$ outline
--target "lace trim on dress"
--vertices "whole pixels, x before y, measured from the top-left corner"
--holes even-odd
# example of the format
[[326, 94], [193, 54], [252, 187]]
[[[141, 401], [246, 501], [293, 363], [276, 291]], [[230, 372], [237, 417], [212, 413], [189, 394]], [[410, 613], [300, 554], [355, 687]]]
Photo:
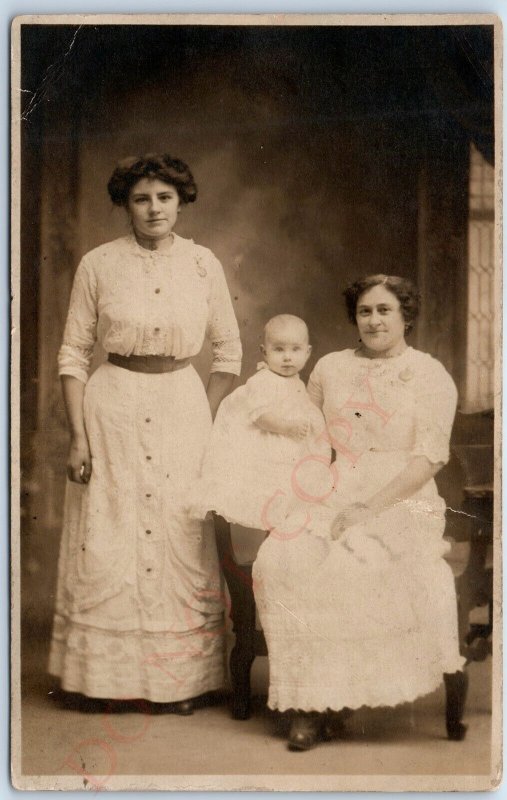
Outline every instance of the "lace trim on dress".
[[69, 375], [77, 378], [86, 384], [93, 355], [93, 347], [81, 347], [74, 345], [68, 344], [64, 342], [61, 347], [58, 354], [58, 363], [59, 375]]
[[235, 368], [241, 366], [241, 357], [238, 357], [238, 352], [240, 345], [240, 340], [238, 336], [230, 339], [217, 339], [212, 341], [213, 364], [212, 371], [216, 371], [219, 365], [221, 366], [225, 364]]
[[401, 690], [384, 686], [373, 688], [367, 693], [360, 689], [356, 693], [354, 689], [342, 697], [324, 698], [318, 693], [313, 691], [313, 687], [301, 687], [296, 690], [293, 685], [270, 687], [268, 702], [268, 708], [284, 712], [295, 708], [306, 711], [326, 712], [328, 710], [339, 711], [346, 707], [355, 710], [363, 707], [376, 708], [394, 708], [407, 703], [412, 703], [436, 690], [442, 684], [444, 673], [452, 673], [463, 670], [465, 663], [465, 659], [461, 657], [458, 661], [450, 661], [445, 664], [438, 664], [432, 674], [426, 676], [425, 682], [418, 685], [408, 686]]

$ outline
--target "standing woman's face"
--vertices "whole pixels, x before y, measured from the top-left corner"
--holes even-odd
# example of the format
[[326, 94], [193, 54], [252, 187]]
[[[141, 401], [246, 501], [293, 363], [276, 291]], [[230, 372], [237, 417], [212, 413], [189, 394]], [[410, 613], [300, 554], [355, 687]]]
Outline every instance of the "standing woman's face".
[[135, 232], [138, 237], [151, 240], [163, 239], [169, 236], [176, 222], [180, 206], [180, 198], [175, 187], [158, 179], [142, 178], [131, 188], [127, 205], [127, 209]]
[[398, 298], [390, 291], [380, 284], [366, 291], [358, 298], [356, 310], [356, 320], [362, 343], [367, 349], [380, 356], [394, 355], [402, 351], [405, 347], [405, 323]]

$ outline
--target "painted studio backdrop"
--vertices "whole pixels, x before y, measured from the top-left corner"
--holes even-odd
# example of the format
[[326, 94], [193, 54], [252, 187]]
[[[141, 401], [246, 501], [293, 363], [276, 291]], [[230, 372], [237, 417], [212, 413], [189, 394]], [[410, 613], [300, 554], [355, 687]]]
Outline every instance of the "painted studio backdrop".
[[[487, 26], [430, 28], [392, 27], [81, 26], [28, 24], [22, 27], [22, 256], [21, 260], [22, 522], [21, 550], [23, 582], [22, 605], [25, 641], [48, 641], [54, 593], [68, 437], [56, 365], [74, 270], [85, 251], [127, 232], [123, 213], [112, 207], [105, 186], [118, 158], [150, 151], [167, 151], [189, 163], [199, 187], [198, 201], [183, 210], [176, 231], [212, 249], [224, 266], [239, 323], [245, 354], [241, 383], [255, 371], [263, 323], [272, 315], [288, 311], [308, 320], [314, 350], [304, 378], [317, 358], [332, 350], [353, 346], [358, 334], [346, 319], [341, 293], [347, 283], [364, 274], [382, 272], [415, 278], [422, 292], [422, 315], [409, 343], [441, 359], [460, 389], [460, 413], [454, 436], [454, 457], [439, 477], [440, 488], [452, 508], [461, 508], [468, 483], [481, 480], [467, 471], [467, 460], [456, 456], [461, 446], [475, 445], [475, 467], [491, 471], [493, 384], [493, 217], [494, 206], [493, 29]], [[466, 516], [450, 515], [448, 532], [461, 542], [468, 538]], [[195, 366], [203, 371], [209, 354], [204, 352]]]

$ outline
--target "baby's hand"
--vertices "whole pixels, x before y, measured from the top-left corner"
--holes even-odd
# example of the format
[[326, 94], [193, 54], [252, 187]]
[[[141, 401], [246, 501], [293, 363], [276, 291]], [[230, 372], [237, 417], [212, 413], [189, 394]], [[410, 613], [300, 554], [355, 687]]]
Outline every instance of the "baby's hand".
[[312, 428], [310, 421], [301, 417], [288, 421], [286, 431], [287, 435], [296, 440], [302, 440], [309, 434]]

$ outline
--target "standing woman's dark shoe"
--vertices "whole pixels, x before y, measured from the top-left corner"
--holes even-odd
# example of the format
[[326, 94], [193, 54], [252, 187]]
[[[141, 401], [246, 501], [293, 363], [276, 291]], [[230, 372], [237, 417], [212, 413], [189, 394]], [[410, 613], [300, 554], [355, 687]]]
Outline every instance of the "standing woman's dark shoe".
[[288, 745], [289, 750], [296, 751], [302, 751], [312, 749], [321, 739], [321, 714], [318, 712], [307, 712], [297, 711], [294, 716], [291, 727], [289, 736]]
[[194, 712], [195, 704], [193, 699], [186, 699], [188, 700], [164, 703], [154, 702], [150, 703], [150, 713], [155, 714], [174, 714], [186, 716], [192, 715]]

